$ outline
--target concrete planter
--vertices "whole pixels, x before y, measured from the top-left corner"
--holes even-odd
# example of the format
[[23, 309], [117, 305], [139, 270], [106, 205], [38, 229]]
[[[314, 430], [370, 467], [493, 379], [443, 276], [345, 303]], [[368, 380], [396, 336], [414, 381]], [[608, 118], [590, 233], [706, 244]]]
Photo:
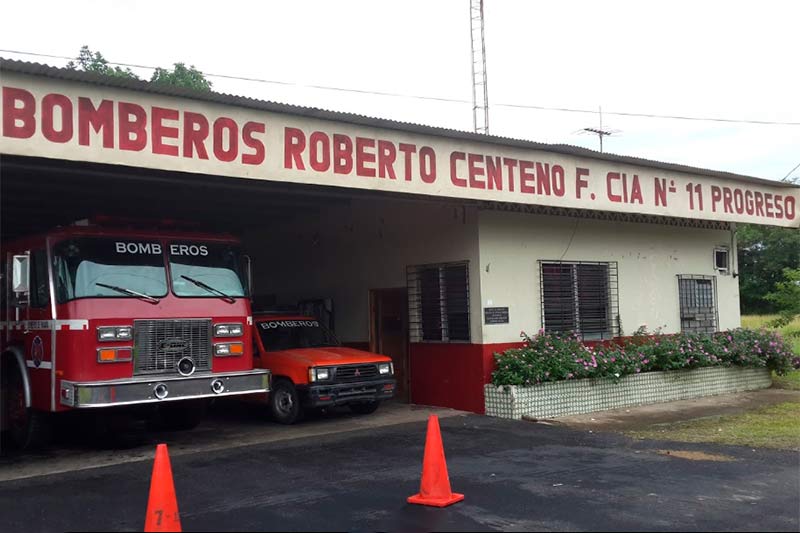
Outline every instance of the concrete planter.
[[771, 372], [765, 368], [710, 367], [701, 369], [653, 372], [625, 376], [616, 382], [608, 379], [586, 379], [544, 383], [529, 387], [485, 385], [485, 411], [487, 415], [505, 418], [519, 419], [526, 415], [538, 418], [544, 418], [586, 413], [626, 407], [766, 388], [771, 387]]

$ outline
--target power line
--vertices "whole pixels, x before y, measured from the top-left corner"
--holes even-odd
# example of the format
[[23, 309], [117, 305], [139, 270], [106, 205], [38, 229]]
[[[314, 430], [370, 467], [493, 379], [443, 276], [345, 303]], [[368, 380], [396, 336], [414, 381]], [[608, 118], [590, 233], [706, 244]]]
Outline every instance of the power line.
[[795, 167], [784, 176], [780, 181], [787, 181], [789, 177], [793, 172], [799, 168], [800, 168], [800, 163], [798, 163]]
[[[462, 104], [472, 104], [470, 100], [452, 98], [379, 91], [300, 83], [249, 77], [203, 72], [205, 76], [209, 77], [287, 86], [360, 94], [404, 98]], [[800, 126], [800, 122], [741, 119], [710, 117], [703, 117], [680, 115], [670, 115], [616, 111], [604, 111], [606, 115], [646, 118], [743, 124], [766, 125]], [[540, 106], [528, 104], [508, 103], [493, 103], [493, 107], [503, 107], [521, 109], [588, 114], [597, 114], [596, 110], [559, 107]], [[76, 57], [37, 53], [4, 49], [0, 49], [0, 53], [8, 53], [75, 61]], [[153, 66], [119, 62], [106, 61], [110, 65], [148, 69], [153, 70], [157, 68]]]

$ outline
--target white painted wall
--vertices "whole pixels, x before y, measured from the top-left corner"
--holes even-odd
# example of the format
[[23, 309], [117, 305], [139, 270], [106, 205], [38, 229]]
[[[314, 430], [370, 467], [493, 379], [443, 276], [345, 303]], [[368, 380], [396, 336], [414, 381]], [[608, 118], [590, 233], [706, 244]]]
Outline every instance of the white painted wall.
[[[369, 289], [406, 287], [406, 267], [421, 264], [469, 260], [470, 264], [470, 293], [479, 294], [477, 210], [440, 202], [373, 199], [353, 199], [349, 205], [332, 206], [317, 214], [300, 213], [294, 221], [254, 231], [245, 236], [245, 242], [254, 262], [256, 294], [276, 293], [280, 303], [291, 304], [300, 299], [330, 297], [334, 300], [337, 335], [345, 342], [369, 341]], [[471, 327], [472, 342], [481, 343], [480, 298], [472, 298]]]
[[738, 279], [730, 275], [719, 275], [713, 268], [713, 250], [716, 245], [730, 246], [731, 234], [727, 231], [580, 219], [577, 223], [573, 218], [479, 210], [480, 285], [483, 306], [509, 307], [510, 321], [509, 325], [483, 325], [483, 343], [513, 342], [520, 340], [520, 330], [535, 334], [541, 326], [541, 309], [539, 289], [539, 260], [590, 261], [618, 261], [620, 315], [624, 334], [628, 335], [645, 323], [650, 330], [660, 327], [667, 333], [680, 331], [677, 274], [717, 275], [717, 297], [720, 329], [738, 327], [740, 323]]
[[[280, 303], [292, 304], [300, 299], [330, 297], [335, 301], [337, 334], [346, 342], [369, 341], [369, 289], [406, 287], [406, 266], [466, 260], [470, 261], [471, 329], [472, 343], [518, 342], [521, 329], [534, 334], [541, 326], [538, 260], [586, 261], [618, 261], [619, 301], [623, 333], [628, 335], [645, 323], [650, 330], [662, 327], [664, 332], [680, 332], [677, 274], [717, 275], [717, 295], [720, 330], [740, 326], [738, 279], [714, 272], [712, 259], [714, 246], [730, 246], [730, 233], [726, 231], [580, 219], [569, 218], [464, 208], [448, 203], [385, 199], [354, 199], [347, 205], [334, 205], [316, 214], [300, 213], [295, 220], [253, 231], [244, 240], [253, 259], [257, 294], [275, 293]], [[510, 323], [506, 325], [483, 325], [483, 307], [509, 307]]]

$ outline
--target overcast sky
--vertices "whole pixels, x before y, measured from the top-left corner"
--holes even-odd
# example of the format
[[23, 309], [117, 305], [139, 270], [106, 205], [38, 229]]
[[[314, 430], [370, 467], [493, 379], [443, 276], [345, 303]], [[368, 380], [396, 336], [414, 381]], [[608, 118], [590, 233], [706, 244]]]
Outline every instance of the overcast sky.
[[[774, 179], [783, 178], [800, 160], [800, 126], [738, 124], [613, 116], [611, 111], [800, 123], [800, 2], [735, 1], [599, 2], [485, 0], [486, 45], [491, 134], [598, 149], [598, 137], [579, 133], [582, 128], [599, 126], [598, 115], [512, 108], [501, 103], [594, 110], [603, 106], [603, 127], [619, 132], [605, 140], [605, 151]], [[0, 48], [74, 57], [84, 44], [112, 61], [165, 67], [181, 60], [205, 72], [287, 82], [437, 97], [470, 101], [472, 93], [470, 62], [469, 0], [327, 1], [156, 1], [31, 0], [5, 3], [0, 12]], [[369, 95], [210, 77], [215, 90], [263, 99], [466, 130], [472, 129], [472, 104]], [[63, 66], [67, 60], [37, 58], [1, 52], [2, 56]], [[150, 71], [135, 69], [144, 78]]]

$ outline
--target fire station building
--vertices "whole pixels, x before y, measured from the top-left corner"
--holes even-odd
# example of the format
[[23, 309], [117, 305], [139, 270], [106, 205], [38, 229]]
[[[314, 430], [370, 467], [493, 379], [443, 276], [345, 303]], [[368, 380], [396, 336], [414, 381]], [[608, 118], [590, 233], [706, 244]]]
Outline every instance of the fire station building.
[[633, 334], [639, 327], [666, 332], [720, 330], [740, 326], [735, 227], [740, 222], [800, 228], [800, 188], [789, 184], [723, 172], [596, 152], [571, 146], [542, 144], [163, 86], [2, 59], [0, 69], [2, 91], [0, 149], [2, 240], [100, 216], [151, 220], [157, 228], [178, 220], [239, 236], [252, 259], [254, 308], [292, 305], [319, 313], [345, 344], [385, 353], [394, 359], [400, 397], [409, 402], [484, 412], [483, 385], [490, 380], [494, 353], [520, 344], [520, 331], [576, 331], [588, 342]]

